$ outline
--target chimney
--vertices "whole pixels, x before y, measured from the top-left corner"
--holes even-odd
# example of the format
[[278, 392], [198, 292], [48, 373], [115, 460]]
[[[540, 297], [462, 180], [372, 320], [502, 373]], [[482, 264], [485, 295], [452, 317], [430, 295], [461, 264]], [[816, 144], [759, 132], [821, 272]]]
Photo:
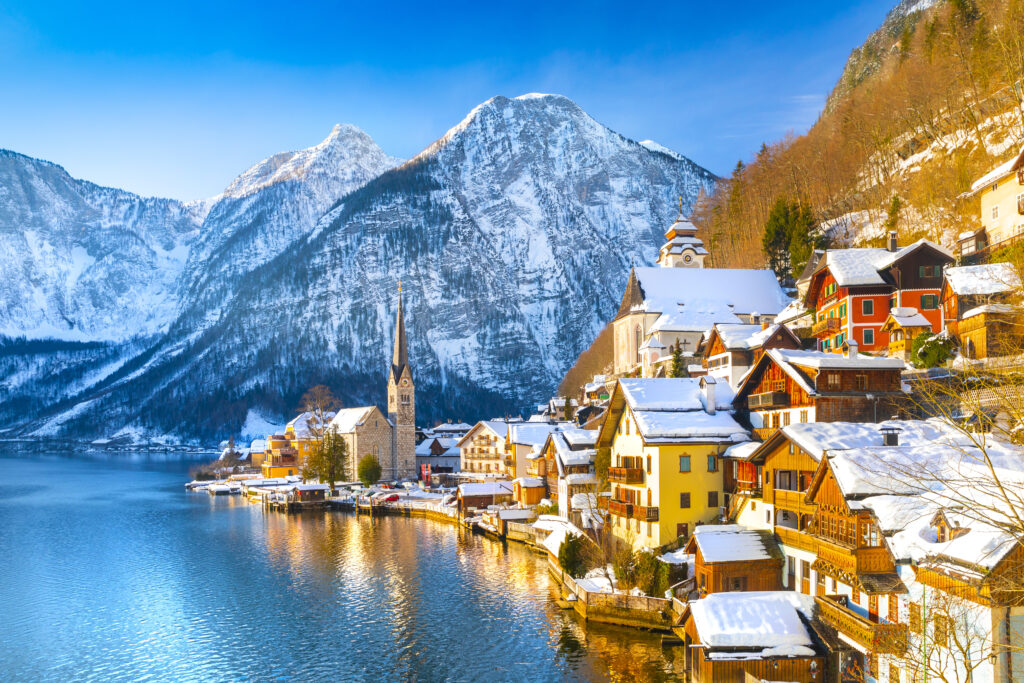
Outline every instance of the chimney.
[[883, 426], [881, 430], [883, 437], [883, 446], [899, 446], [899, 435], [900, 429], [894, 426]]
[[766, 330], [769, 326], [769, 324], [767, 320], [762, 320], [761, 324], [761, 328], [762, 330]]
[[710, 415], [714, 415], [716, 411], [715, 389], [716, 381], [714, 377], [709, 375], [704, 375], [700, 381], [700, 387], [705, 399], [706, 412]]
[[849, 339], [844, 342], [842, 348], [843, 356], [847, 358], [856, 359], [858, 358], [858, 344], [854, 339]]
[[888, 251], [894, 253], [898, 251], [897, 238], [897, 232], [894, 230], [888, 232], [887, 249]]

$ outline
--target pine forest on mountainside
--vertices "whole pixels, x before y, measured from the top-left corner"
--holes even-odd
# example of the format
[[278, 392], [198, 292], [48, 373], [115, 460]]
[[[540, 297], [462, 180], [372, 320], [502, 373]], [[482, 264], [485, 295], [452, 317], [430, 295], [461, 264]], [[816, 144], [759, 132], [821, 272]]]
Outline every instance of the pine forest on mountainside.
[[882, 27], [852, 54], [820, 117], [807, 134], [765, 144], [749, 163], [739, 162], [731, 176], [720, 180], [713, 196], [701, 202], [694, 217], [720, 267], [764, 266], [762, 235], [770, 213], [779, 198], [808, 203], [827, 238], [835, 245], [881, 246], [887, 219], [898, 231], [901, 245], [925, 236], [951, 248], [957, 234], [978, 224], [978, 202], [959, 198], [987, 170], [1020, 150], [1024, 135], [1024, 0], [951, 0], [935, 3], [905, 0], [890, 13]]
[[[903, 0], [889, 14], [882, 26], [852, 53], [817, 122], [806, 134], [765, 143], [752, 160], [739, 162], [730, 177], [719, 179], [712, 194], [699, 199], [692, 218], [712, 255], [707, 264], [716, 267], [774, 267], [785, 282], [800, 273], [812, 246], [881, 246], [888, 228], [896, 228], [901, 245], [925, 236], [951, 248], [958, 233], [978, 227], [978, 199], [962, 198], [975, 179], [1019, 151], [1024, 141], [1024, 0]], [[776, 264], [765, 249], [766, 228], [780, 203], [809, 210], [811, 229], [791, 263]], [[572, 394], [611, 363], [611, 334], [605, 334], [584, 351], [559, 385], [559, 393]]]

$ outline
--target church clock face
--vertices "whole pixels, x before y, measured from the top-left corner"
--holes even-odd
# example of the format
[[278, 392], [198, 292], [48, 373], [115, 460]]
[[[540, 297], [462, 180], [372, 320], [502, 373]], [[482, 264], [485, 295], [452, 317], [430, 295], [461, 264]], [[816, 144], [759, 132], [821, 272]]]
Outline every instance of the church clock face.
[[684, 262], [688, 263], [692, 262], [692, 256], [688, 254], [684, 257]]
[[407, 380], [403, 380], [402, 383], [403, 386], [407, 386], [408, 384], [408, 380], [406, 379]]

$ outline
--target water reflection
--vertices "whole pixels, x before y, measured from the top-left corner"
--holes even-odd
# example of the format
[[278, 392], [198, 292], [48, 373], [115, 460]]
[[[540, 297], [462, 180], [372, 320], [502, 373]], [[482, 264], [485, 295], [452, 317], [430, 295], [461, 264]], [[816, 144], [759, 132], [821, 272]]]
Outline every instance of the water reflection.
[[34, 457], [3, 460], [6, 490], [22, 495], [0, 495], [0, 552], [5, 558], [5, 580], [0, 583], [0, 617], [5, 625], [5, 644], [0, 650], [0, 669], [5, 680], [136, 680], [148, 677], [177, 680], [364, 679], [467, 680], [675, 680], [674, 651], [661, 649], [660, 636], [583, 624], [572, 611], [558, 610], [543, 558], [516, 544], [505, 545], [435, 521], [394, 517], [372, 518], [332, 512], [269, 514], [237, 497], [182, 492], [187, 461], [147, 463], [81, 458]]

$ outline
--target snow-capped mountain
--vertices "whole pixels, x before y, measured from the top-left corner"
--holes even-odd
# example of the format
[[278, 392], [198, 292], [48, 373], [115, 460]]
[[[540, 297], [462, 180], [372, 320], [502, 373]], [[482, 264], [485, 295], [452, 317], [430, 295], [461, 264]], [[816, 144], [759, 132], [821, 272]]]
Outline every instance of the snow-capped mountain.
[[162, 333], [177, 313], [176, 291], [191, 247], [199, 232], [201, 209], [170, 199], [146, 198], [72, 178], [61, 166], [0, 149], [0, 303], [0, 335], [85, 340], [119, 340]]
[[[631, 264], [652, 264], [681, 195], [688, 206], [715, 177], [680, 154], [636, 143], [600, 125], [564, 96], [532, 95], [488, 100], [410, 162], [384, 171], [395, 163], [355, 129], [338, 128], [317, 149], [269, 158], [244, 174], [211, 206], [181, 281], [181, 313], [160, 341], [60, 409], [23, 427], [21, 431], [104, 436], [119, 428], [192, 437], [222, 436], [237, 431], [251, 409], [269, 415], [288, 415], [308, 386], [327, 382], [350, 406], [382, 399], [399, 278], [403, 287], [420, 422], [443, 416], [468, 419], [519, 411], [548, 396], [575, 357], [614, 314]], [[351, 192], [331, 198], [333, 160], [317, 163], [325, 153], [344, 155], [362, 141], [365, 179], [353, 172]]]
[[232, 295], [231, 285], [238, 276], [272, 260], [298, 238], [307, 234], [326, 210], [346, 194], [402, 161], [386, 155], [365, 132], [352, 125], [336, 125], [326, 139], [316, 146], [296, 152], [280, 153], [258, 163], [236, 178], [222, 194], [209, 201], [209, 210], [199, 239], [191, 250], [182, 284], [183, 308], [208, 314], [215, 313], [224, 303], [223, 297]]

